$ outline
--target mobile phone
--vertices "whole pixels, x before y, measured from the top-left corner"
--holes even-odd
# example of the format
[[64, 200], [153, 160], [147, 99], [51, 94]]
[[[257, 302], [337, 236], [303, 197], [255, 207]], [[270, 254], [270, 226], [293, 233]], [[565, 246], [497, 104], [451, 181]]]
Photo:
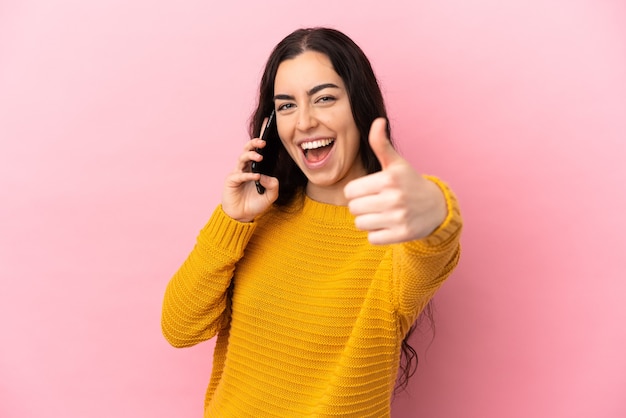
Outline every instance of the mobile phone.
[[[275, 114], [275, 110], [273, 110], [269, 116], [261, 137], [266, 143], [265, 148], [257, 148], [256, 151], [263, 156], [263, 160], [258, 162], [256, 161], [252, 161], [251, 168], [253, 172], [271, 176], [273, 176], [278, 156], [279, 142], [280, 142], [277, 131]], [[259, 181], [255, 181], [255, 185], [258, 193], [262, 195], [265, 191], [265, 188], [261, 185]]]

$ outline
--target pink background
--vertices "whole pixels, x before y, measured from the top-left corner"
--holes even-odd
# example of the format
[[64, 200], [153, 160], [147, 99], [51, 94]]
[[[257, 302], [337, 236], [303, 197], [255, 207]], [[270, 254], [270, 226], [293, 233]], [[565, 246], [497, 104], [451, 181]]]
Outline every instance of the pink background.
[[466, 223], [462, 264], [437, 297], [437, 330], [432, 342], [428, 333], [414, 339], [422, 360], [409, 391], [396, 397], [393, 417], [569, 417], [626, 417], [626, 281], [623, 267], [626, 247], [626, 6], [623, 0], [526, 0], [322, 1], [301, 3], [290, 1], [241, 2], [112, 0], [106, 2], [5, 0], [0, 5], [0, 410], [2, 418], [61, 417], [200, 417], [211, 364], [212, 341], [184, 351], [169, 347], [160, 333], [160, 308], [165, 285], [192, 247], [197, 234], [219, 199], [222, 181], [247, 138], [246, 127], [262, 66], [274, 43], [299, 26], [332, 25], [351, 35], [371, 58], [386, 96], [400, 149], [418, 169], [447, 179], [460, 197]]

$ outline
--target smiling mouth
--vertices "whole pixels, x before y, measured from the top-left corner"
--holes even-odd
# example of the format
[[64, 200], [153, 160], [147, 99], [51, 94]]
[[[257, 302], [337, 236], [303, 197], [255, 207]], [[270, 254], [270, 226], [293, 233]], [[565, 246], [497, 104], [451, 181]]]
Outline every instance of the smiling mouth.
[[300, 145], [303, 151], [305, 159], [309, 162], [317, 162], [323, 160], [328, 154], [332, 148], [334, 144], [335, 140], [331, 138], [317, 140], [313, 141], [305, 142]]

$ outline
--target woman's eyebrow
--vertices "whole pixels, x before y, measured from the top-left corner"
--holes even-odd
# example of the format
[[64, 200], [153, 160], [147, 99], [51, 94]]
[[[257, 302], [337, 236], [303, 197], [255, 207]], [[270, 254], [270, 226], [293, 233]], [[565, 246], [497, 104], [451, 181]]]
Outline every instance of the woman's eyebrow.
[[316, 93], [324, 89], [329, 88], [339, 88], [338, 86], [332, 83], [326, 83], [314, 87], [307, 92], [307, 95], [311, 96]]
[[[320, 91], [327, 88], [338, 88], [340, 87], [332, 83], [325, 83], [314, 87], [307, 91], [307, 96], [311, 96]], [[278, 94], [274, 96], [274, 100], [295, 100], [294, 96], [285, 94]]]

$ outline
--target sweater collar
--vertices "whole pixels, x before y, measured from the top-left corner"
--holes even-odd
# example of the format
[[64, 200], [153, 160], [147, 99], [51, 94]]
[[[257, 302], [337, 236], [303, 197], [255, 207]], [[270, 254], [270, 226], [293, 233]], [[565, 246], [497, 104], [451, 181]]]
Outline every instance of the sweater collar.
[[354, 225], [354, 217], [350, 212], [347, 206], [342, 206], [324, 203], [313, 200], [304, 193], [303, 192], [301, 197], [302, 209], [302, 214], [306, 217], [323, 221], [327, 223], [349, 223]]

